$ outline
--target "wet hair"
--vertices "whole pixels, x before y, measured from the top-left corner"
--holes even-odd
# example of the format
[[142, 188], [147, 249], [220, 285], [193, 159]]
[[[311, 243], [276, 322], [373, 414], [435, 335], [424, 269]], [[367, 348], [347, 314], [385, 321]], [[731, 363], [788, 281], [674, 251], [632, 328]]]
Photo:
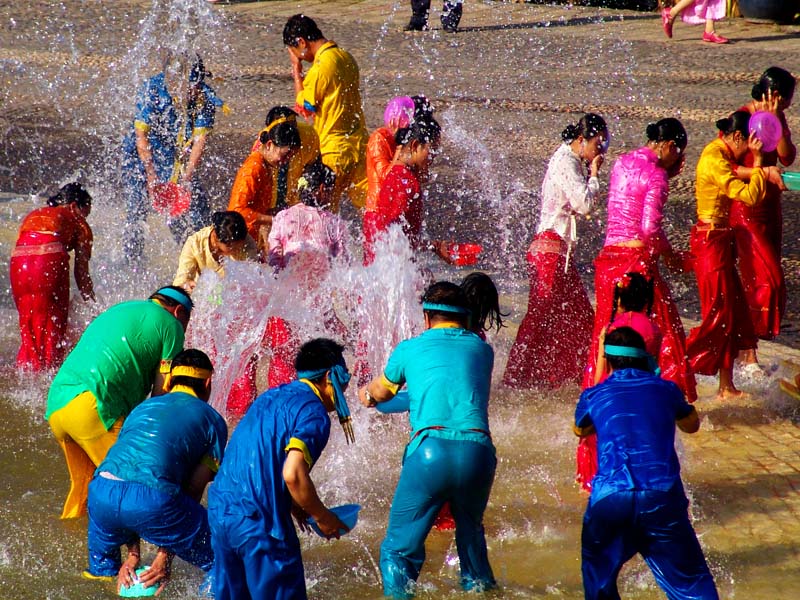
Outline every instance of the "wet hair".
[[716, 124], [717, 129], [725, 136], [730, 135], [736, 132], [740, 132], [745, 138], [749, 138], [749, 127], [750, 113], [747, 111], [736, 111], [726, 118], [718, 120]]
[[189, 72], [189, 82], [192, 86], [204, 83], [205, 79], [212, 77], [212, 74], [206, 69], [203, 61], [200, 55], [196, 54], [195, 60], [192, 65]]
[[[644, 340], [640, 334], [630, 327], [620, 327], [608, 333], [605, 337], [604, 346], [620, 346], [640, 349], [646, 351]], [[605, 358], [613, 370], [631, 369], [636, 369], [649, 372], [653, 372], [649, 358], [641, 357], [627, 357], [615, 356], [606, 354]]]
[[437, 121], [432, 117], [420, 119], [415, 119], [413, 123], [408, 127], [398, 129], [395, 135], [395, 141], [397, 145], [402, 146], [406, 145], [414, 141], [424, 144], [434, 143], [439, 140], [441, 133], [441, 128]]
[[67, 205], [74, 202], [80, 207], [91, 206], [92, 199], [89, 193], [80, 183], [74, 182], [62, 186], [56, 194], [47, 199], [47, 206], [54, 206]]
[[318, 193], [320, 186], [330, 189], [334, 187], [336, 177], [335, 172], [318, 159], [304, 167], [302, 176], [298, 182], [298, 191], [300, 199], [305, 205], [315, 207], [320, 207]]
[[283, 39], [284, 45], [295, 47], [299, 45], [298, 40], [301, 38], [309, 42], [323, 39], [323, 35], [314, 20], [309, 17], [302, 14], [295, 14], [288, 19], [283, 30]]
[[169, 289], [174, 291], [185, 297], [188, 302], [189, 306], [193, 307], [194, 305], [190, 295], [184, 288], [172, 285], [161, 287], [148, 298], [157, 300], [167, 307], [169, 308], [173, 308], [177, 306], [184, 306], [180, 302], [163, 294], [159, 293], [162, 290]]
[[400, 96], [391, 99], [387, 104], [384, 114], [384, 125], [388, 127], [398, 127], [396, 128], [408, 127], [414, 119], [415, 115], [415, 105], [413, 99], [407, 96]]
[[[463, 289], [459, 286], [450, 282], [444, 281], [438, 281], [429, 286], [426, 290], [422, 298], [422, 303], [441, 304], [455, 307], [470, 311], [470, 305], [465, 294]], [[451, 321], [456, 321], [464, 328], [468, 327], [469, 313], [459, 313], [448, 311], [432, 310], [423, 308], [424, 313], [428, 315], [431, 319], [442, 318]]]
[[507, 317], [509, 313], [501, 313], [499, 305], [499, 297], [497, 289], [492, 279], [487, 274], [480, 272], [475, 272], [468, 275], [462, 280], [461, 287], [466, 297], [471, 313], [470, 329], [476, 332], [487, 331], [495, 327], [498, 332], [504, 326], [502, 317]]
[[561, 137], [564, 142], [570, 143], [581, 136], [585, 139], [591, 139], [598, 135], [607, 135], [608, 131], [607, 125], [605, 121], [601, 116], [594, 113], [587, 113], [575, 124], [568, 125], [561, 133]]
[[646, 135], [648, 142], [654, 142], [671, 141], [675, 142], [676, 146], [682, 150], [685, 148], [688, 142], [688, 137], [685, 128], [679, 120], [674, 118], [665, 118], [653, 123], [648, 124], [646, 128]]
[[613, 295], [613, 307], [610, 322], [613, 322], [617, 312], [618, 300], [620, 305], [625, 311], [642, 312], [649, 315], [652, 311], [654, 299], [654, 284], [652, 279], [648, 279], [638, 272], [629, 272], [624, 275], [622, 279], [615, 284]]
[[752, 88], [751, 95], [755, 100], [760, 100], [770, 92], [778, 92], [782, 98], [789, 101], [793, 98], [796, 82], [795, 77], [788, 71], [780, 67], [774, 66], [765, 70], [762, 74], [759, 80]]
[[[213, 366], [209, 357], [203, 351], [196, 349], [185, 349], [176, 355], [171, 362], [171, 370], [179, 366], [188, 366], [213, 371]], [[207, 379], [202, 379], [183, 375], [170, 377], [170, 388], [179, 385], [184, 385], [189, 387], [200, 397], [204, 396]]]
[[228, 244], [246, 239], [248, 233], [245, 219], [240, 213], [233, 211], [219, 211], [212, 214], [211, 218], [214, 232], [221, 243]]
[[268, 140], [279, 147], [284, 147], [299, 148], [301, 143], [296, 121], [297, 114], [292, 110], [284, 106], [275, 106], [268, 112], [264, 129], [262, 129], [259, 135], [259, 140], [261, 144], [266, 144]]
[[429, 100], [423, 95], [410, 96], [414, 104], [414, 120], [418, 119], [433, 118], [434, 109]]
[[[295, 359], [294, 364], [296, 371], [317, 371], [321, 369], [329, 369], [339, 364], [343, 364], [344, 360], [343, 353], [344, 347], [338, 343], [328, 338], [316, 338], [302, 345]], [[325, 377], [323, 376], [313, 381], [318, 381]]]

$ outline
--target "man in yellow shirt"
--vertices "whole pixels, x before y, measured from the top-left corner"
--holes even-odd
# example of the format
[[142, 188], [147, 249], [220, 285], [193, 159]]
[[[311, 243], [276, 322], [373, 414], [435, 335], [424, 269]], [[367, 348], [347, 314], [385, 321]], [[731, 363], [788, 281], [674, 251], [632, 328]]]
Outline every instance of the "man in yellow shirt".
[[[347, 192], [352, 204], [358, 208], [364, 207], [367, 189], [366, 168], [366, 149], [368, 138], [359, 89], [360, 81], [358, 65], [350, 54], [325, 38], [314, 21], [305, 15], [298, 14], [291, 17], [284, 26], [283, 39], [291, 58], [296, 100], [295, 110], [313, 122], [314, 128], [319, 136], [322, 162], [334, 171], [336, 178], [331, 208], [334, 212], [338, 211], [342, 194]], [[312, 64], [304, 76], [302, 64], [303, 60]]]

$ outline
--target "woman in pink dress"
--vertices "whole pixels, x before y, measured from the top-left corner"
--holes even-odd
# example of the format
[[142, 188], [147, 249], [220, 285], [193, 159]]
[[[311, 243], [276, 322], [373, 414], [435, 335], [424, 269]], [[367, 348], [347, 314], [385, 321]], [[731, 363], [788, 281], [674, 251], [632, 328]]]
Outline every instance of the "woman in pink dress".
[[609, 324], [613, 305], [613, 287], [628, 272], [638, 272], [653, 281], [654, 289], [653, 317], [664, 336], [659, 359], [662, 377], [677, 384], [691, 403], [697, 398], [695, 380], [686, 356], [686, 337], [679, 314], [667, 285], [659, 273], [658, 260], [661, 255], [669, 268], [680, 271], [684, 269], [682, 256], [673, 250], [662, 227], [663, 215], [669, 192], [669, 178], [678, 174], [682, 169], [687, 139], [685, 129], [677, 119], [667, 118], [647, 126], [647, 145], [621, 156], [616, 162], [610, 176], [608, 203], [608, 221], [605, 245], [595, 261], [596, 311], [589, 366], [584, 379], [584, 388], [593, 385], [595, 380], [595, 368], [600, 332]]
[[570, 381], [578, 382], [588, 356], [593, 316], [593, 310], [577, 270], [570, 256], [576, 241], [576, 215], [587, 215], [599, 198], [599, 182], [597, 177], [609, 139], [606, 123], [598, 114], [585, 114], [577, 124], [568, 126], [562, 134], [563, 143], [551, 158], [543, 181], [540, 223], [527, 254], [530, 282], [530, 288], [527, 312], [521, 323], [510, 353], [503, 381], [505, 385], [516, 388], [555, 387]]
[[662, 9], [662, 24], [667, 37], [672, 38], [673, 23], [679, 14], [685, 23], [695, 25], [704, 23], [705, 27], [702, 38], [703, 42], [718, 44], [727, 44], [729, 40], [715, 32], [715, 21], [722, 19], [726, 16], [726, 0], [678, 0], [672, 8], [666, 7]]

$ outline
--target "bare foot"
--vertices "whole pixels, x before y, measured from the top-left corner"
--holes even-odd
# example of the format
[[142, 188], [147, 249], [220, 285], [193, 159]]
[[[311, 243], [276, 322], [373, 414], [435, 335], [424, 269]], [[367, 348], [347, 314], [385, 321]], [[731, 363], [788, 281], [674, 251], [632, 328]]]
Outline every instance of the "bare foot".
[[749, 394], [733, 387], [728, 388], [720, 388], [716, 397], [716, 399], [721, 400], [744, 399], [748, 398]]

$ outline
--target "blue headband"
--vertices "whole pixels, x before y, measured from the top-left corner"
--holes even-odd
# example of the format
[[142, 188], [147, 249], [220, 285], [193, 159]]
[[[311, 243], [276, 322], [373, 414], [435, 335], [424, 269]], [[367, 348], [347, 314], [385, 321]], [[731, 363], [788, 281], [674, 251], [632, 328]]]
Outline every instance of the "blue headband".
[[330, 378], [334, 391], [335, 401], [334, 405], [340, 422], [345, 429], [347, 438], [348, 430], [352, 433], [352, 428], [345, 425], [351, 421], [351, 416], [345, 395], [343, 389], [349, 383], [351, 376], [345, 364], [341, 363], [328, 368], [319, 369], [315, 371], [298, 371], [297, 374], [298, 379], [307, 379], [313, 381], [323, 376], [330, 370]]
[[171, 299], [183, 306], [188, 312], [191, 312], [194, 304], [188, 294], [180, 292], [172, 288], [164, 287], [154, 293]]
[[423, 302], [422, 307], [424, 311], [436, 311], [468, 315], [472, 314], [470, 310], [466, 308], [445, 304], [434, 303], [428, 302]]
[[606, 356], [634, 358], [642, 358], [647, 359], [649, 367], [654, 374], [659, 375], [661, 371], [654, 357], [645, 350], [638, 348], [625, 346], [611, 345], [606, 345], [604, 348], [604, 352]]

